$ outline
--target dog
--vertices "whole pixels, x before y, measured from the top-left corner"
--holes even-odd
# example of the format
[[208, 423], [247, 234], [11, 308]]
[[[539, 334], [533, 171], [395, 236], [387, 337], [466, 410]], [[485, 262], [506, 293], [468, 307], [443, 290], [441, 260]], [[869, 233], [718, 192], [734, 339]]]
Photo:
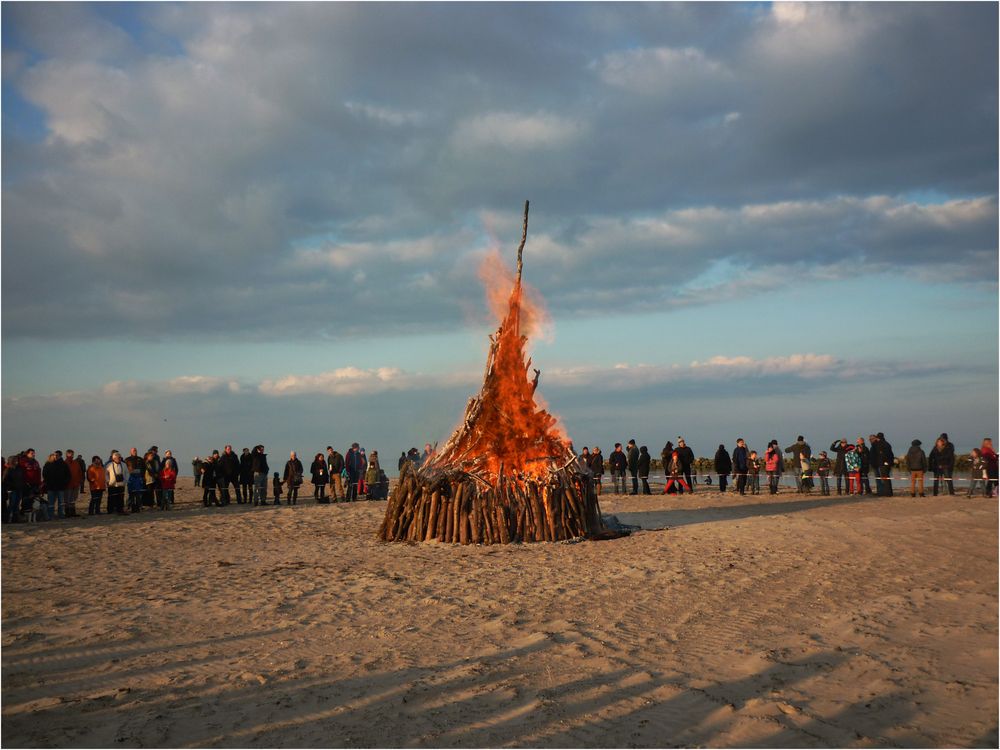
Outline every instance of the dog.
[[46, 517], [45, 508], [46, 503], [39, 497], [35, 497], [32, 502], [30, 509], [27, 513], [27, 523], [35, 523], [39, 520], [43, 520]]

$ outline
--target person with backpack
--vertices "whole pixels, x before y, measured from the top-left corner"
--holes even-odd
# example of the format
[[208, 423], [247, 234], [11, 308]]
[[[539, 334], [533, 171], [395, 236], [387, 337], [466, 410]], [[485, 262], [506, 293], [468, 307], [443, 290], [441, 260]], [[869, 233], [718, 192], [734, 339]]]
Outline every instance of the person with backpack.
[[[303, 480], [303, 466], [301, 462], [297, 457], [296, 452], [292, 451], [290, 454], [290, 459], [285, 463], [283, 478], [285, 482], [287, 490], [287, 504], [292, 505], [297, 505], [298, 490]], [[281, 505], [276, 499], [275, 505]]]
[[793, 466], [796, 470], [795, 475], [796, 488], [798, 492], [803, 492], [802, 471], [799, 469], [803, 453], [806, 459], [811, 459], [811, 448], [802, 435], [799, 435], [796, 442], [784, 449], [784, 452], [792, 454], [792, 458]]

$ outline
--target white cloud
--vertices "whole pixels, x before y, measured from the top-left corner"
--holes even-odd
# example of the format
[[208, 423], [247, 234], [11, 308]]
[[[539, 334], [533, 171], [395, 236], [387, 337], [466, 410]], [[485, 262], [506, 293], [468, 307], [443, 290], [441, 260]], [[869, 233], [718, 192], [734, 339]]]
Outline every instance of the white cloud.
[[705, 89], [729, 85], [734, 79], [733, 74], [725, 64], [709, 57], [701, 50], [695, 47], [672, 48], [668, 47], [634, 49], [610, 53], [592, 65], [605, 83], [645, 96], [668, 96], [674, 94], [694, 94]]
[[583, 124], [551, 113], [522, 114], [510, 112], [492, 112], [470, 117], [461, 121], [456, 125], [452, 138], [453, 145], [460, 151], [472, 151], [483, 148], [498, 147], [511, 150], [529, 150], [567, 146], [579, 138], [584, 131]]

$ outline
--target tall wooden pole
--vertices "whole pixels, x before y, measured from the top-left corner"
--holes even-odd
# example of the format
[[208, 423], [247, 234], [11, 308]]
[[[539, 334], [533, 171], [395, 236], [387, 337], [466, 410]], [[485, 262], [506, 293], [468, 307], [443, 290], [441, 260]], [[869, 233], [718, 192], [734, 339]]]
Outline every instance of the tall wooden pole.
[[523, 261], [522, 263], [522, 255], [526, 240], [526, 236], [528, 223], [529, 201], [525, 200], [522, 236], [517, 253], [517, 263], [516, 286], [519, 287], [521, 283]]

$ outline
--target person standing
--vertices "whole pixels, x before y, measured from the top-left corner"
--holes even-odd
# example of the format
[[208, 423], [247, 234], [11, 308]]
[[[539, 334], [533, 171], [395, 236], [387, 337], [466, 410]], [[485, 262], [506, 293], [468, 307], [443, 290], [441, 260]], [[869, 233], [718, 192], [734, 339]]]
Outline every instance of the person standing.
[[128, 468], [123, 464], [121, 454], [117, 451], [113, 451], [111, 459], [107, 465], [106, 471], [108, 492], [107, 511], [109, 515], [113, 513], [120, 515], [125, 515], [124, 494], [130, 474]]
[[746, 484], [749, 471], [749, 453], [743, 438], [738, 438], [736, 447], [732, 454], [732, 470], [735, 476], [737, 492], [741, 495], [745, 495]]
[[253, 506], [266, 506], [267, 486], [269, 467], [264, 446], [259, 444], [255, 446], [251, 455], [251, 477], [253, 489]]
[[647, 495], [651, 494], [650, 486], [648, 482], [651, 460], [647, 445], [639, 448], [639, 453], [637, 461], [637, 472], [638, 476], [641, 480], [642, 486], [642, 494]]
[[144, 486], [143, 505], [159, 507], [159, 498], [162, 493], [158, 490], [159, 473], [160, 465], [151, 449], [144, 456], [145, 467], [143, 472]]
[[330, 446], [327, 447], [328, 455], [327, 463], [330, 476], [330, 493], [332, 502], [337, 502], [346, 500], [345, 490], [343, 482], [343, 474], [345, 467], [345, 462], [344, 457]]
[[615, 443], [614, 452], [609, 456], [610, 472], [612, 477], [614, 494], [627, 494], [626, 483], [627, 457], [623, 451], [621, 443]]
[[203, 461], [202, 472], [203, 479], [202, 483], [203, 495], [202, 501], [204, 507], [215, 506], [219, 507], [219, 501], [216, 495], [216, 491], [217, 481], [216, 474], [218, 466], [217, 457], [218, 455], [217, 451], [211, 454]]
[[881, 495], [885, 497], [893, 497], [893, 491], [891, 478], [893, 467], [895, 463], [895, 456], [891, 444], [886, 440], [884, 433], [880, 432], [875, 436], [879, 447], [878, 464], [876, 468], [877, 476], [877, 481], [880, 486]]
[[231, 445], [227, 444], [218, 461], [218, 465], [216, 471], [222, 507], [230, 505], [229, 485], [233, 487], [237, 502], [241, 502], [239, 481], [240, 467], [239, 457], [234, 453]]
[[859, 474], [859, 480], [862, 490], [859, 494], [871, 495], [872, 492], [869, 480], [869, 475], [871, 466], [870, 461], [870, 452], [868, 447], [865, 443], [864, 438], [859, 436], [855, 448], [860, 463]]
[[682, 437], [678, 437], [677, 455], [680, 462], [680, 467], [685, 479], [690, 492], [694, 491], [694, 485], [692, 474], [692, 468], [695, 461], [695, 457], [692, 449], [688, 446]]
[[9, 457], [8, 466], [4, 469], [3, 484], [5, 492], [5, 515], [3, 519], [4, 523], [17, 523], [19, 519], [22, 500], [28, 493], [28, 486], [24, 476], [24, 471], [22, 462], [23, 454]]
[[129, 456], [125, 457], [124, 462], [128, 470], [127, 488], [128, 492], [128, 507], [130, 512], [137, 513], [141, 511], [142, 495], [145, 488], [145, 484], [143, 476], [145, 468], [145, 463], [142, 457], [138, 456], [137, 448], [133, 446], [130, 450]]
[[778, 491], [778, 485], [781, 472], [780, 468], [782, 460], [782, 456], [776, 440], [772, 440], [769, 444], [765, 452], [765, 470], [767, 474], [770, 495], [776, 495]]
[[591, 454], [590, 459], [588, 464], [593, 476], [594, 487], [597, 495], [600, 496], [602, 489], [602, 479], [604, 472], [604, 459], [599, 446], [595, 446], [594, 450]]
[[[347, 501], [356, 501], [359, 484], [361, 480], [361, 463], [360, 448], [359, 444], [354, 442], [345, 457], [345, 466], [347, 474], [348, 484], [346, 496]], [[423, 464], [426, 460], [426, 456], [421, 463]], [[427, 448], [431, 448], [428, 443]]]
[[[285, 482], [287, 490], [287, 498], [286, 503], [289, 505], [297, 505], [298, 490], [302, 483], [303, 479], [303, 466], [301, 462], [297, 457], [296, 452], [292, 450], [289, 460], [285, 463], [283, 478]], [[281, 505], [276, 499], [275, 505]]]
[[829, 475], [831, 470], [831, 462], [826, 452], [822, 450], [819, 455], [819, 459], [817, 463], [817, 472], [820, 482], [821, 494], [826, 496], [830, 495]]
[[158, 504], [160, 509], [164, 511], [172, 509], [174, 501], [174, 495], [178, 473], [177, 462], [173, 459], [171, 451], [167, 450], [160, 468], [158, 498]]
[[[802, 435], [799, 435], [796, 442], [784, 449], [784, 453], [791, 453], [794, 467], [798, 469], [802, 460], [803, 453], [806, 459], [811, 459], [811, 448]], [[795, 473], [796, 490], [801, 493], [803, 489], [802, 472], [798, 470]]]
[[638, 495], [638, 481], [637, 476], [639, 452], [634, 439], [630, 439], [626, 452], [627, 460], [627, 467], [631, 477], [632, 488], [631, 495]]
[[203, 462], [200, 457], [196, 456], [192, 461], [192, 466], [194, 478], [194, 487], [196, 488], [201, 486]]
[[844, 461], [844, 457], [848, 443], [845, 437], [837, 441], [831, 442], [830, 450], [836, 453], [833, 469], [834, 476], [836, 477], [837, 491], [837, 495], [842, 495], [842, 482], [846, 474], [846, 469]]
[[26, 495], [33, 495], [39, 493], [42, 479], [41, 468], [36, 458], [36, 453], [33, 448], [29, 448], [20, 455], [19, 461], [26, 487]]
[[74, 450], [68, 449], [66, 453], [65, 463], [69, 474], [69, 480], [65, 492], [66, 517], [76, 517], [76, 503], [80, 493], [80, 489], [86, 477], [86, 467], [82, 467], [77, 458]]
[[367, 499], [371, 501], [383, 499], [381, 492], [381, 470], [378, 458], [378, 452], [373, 450], [366, 469], [365, 483], [367, 488]]
[[970, 482], [967, 494], [967, 497], [973, 497], [977, 490], [981, 492], [985, 497], [989, 497], [989, 480], [986, 461], [983, 457], [980, 449], [972, 449], [970, 456]]
[[750, 494], [755, 495], [760, 495], [760, 472], [762, 463], [756, 451], [751, 451], [749, 455], [748, 466]]
[[848, 478], [848, 494], [863, 494], [861, 483], [861, 452], [856, 446], [848, 445], [845, 454], [845, 466]]
[[921, 446], [921, 440], [915, 439], [911, 442], [911, 446], [905, 458], [906, 467], [910, 475], [910, 491], [911, 497], [916, 497], [918, 492], [920, 497], [925, 497], [924, 486], [924, 475], [928, 468], [928, 460], [926, 455]]
[[987, 484], [986, 491], [988, 497], [992, 497], [997, 488], [998, 482], [998, 455], [994, 449], [991, 438], [984, 438], [980, 448], [980, 452], [986, 464], [987, 474], [989, 480]]
[[938, 466], [942, 476], [942, 494], [946, 487], [949, 495], [955, 495], [953, 477], [955, 462], [955, 450], [954, 446], [949, 439], [947, 433], [942, 433], [939, 438], [942, 444], [938, 457]]
[[48, 456], [46, 463], [42, 468], [42, 478], [45, 484], [48, 497], [47, 520], [51, 520], [54, 517], [65, 518], [65, 495], [70, 479], [69, 470], [59, 450]]
[[328, 469], [323, 454], [317, 453], [315, 456], [310, 468], [311, 474], [311, 480], [314, 486], [314, 499], [319, 504], [323, 504], [327, 503], [326, 494], [326, 486], [328, 482]]
[[253, 476], [254, 474], [252, 465], [253, 459], [250, 449], [245, 447], [242, 450], [239, 460], [240, 464], [239, 473], [239, 478], [240, 492], [237, 496], [237, 502], [240, 504], [249, 504], [251, 500], [254, 483]]
[[91, 465], [88, 468], [86, 476], [90, 492], [90, 500], [88, 510], [88, 515], [101, 515], [100, 507], [104, 492], [108, 486], [106, 469], [100, 457], [95, 455], [92, 459]]
[[722, 443], [720, 444], [714, 458], [714, 467], [719, 479], [719, 491], [724, 494], [726, 490], [728, 478], [733, 469], [732, 459]]

